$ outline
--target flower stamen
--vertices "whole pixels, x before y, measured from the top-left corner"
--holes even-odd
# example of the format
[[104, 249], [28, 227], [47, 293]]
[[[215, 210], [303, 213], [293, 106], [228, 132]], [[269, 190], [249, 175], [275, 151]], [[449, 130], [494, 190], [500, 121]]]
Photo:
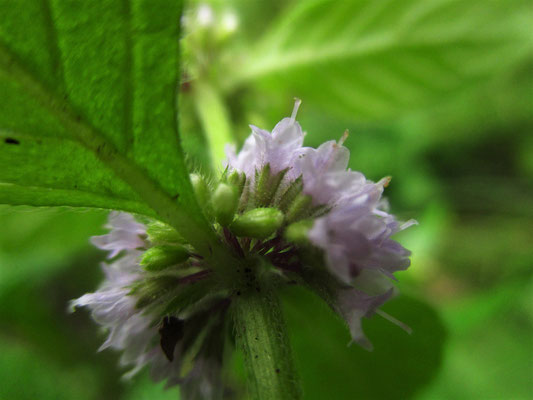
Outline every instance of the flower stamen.
[[302, 101], [301, 100], [301, 99], [294, 97], [295, 102], [292, 113], [290, 119], [291, 119], [291, 123], [293, 123], [296, 121], [296, 117], [300, 106]]

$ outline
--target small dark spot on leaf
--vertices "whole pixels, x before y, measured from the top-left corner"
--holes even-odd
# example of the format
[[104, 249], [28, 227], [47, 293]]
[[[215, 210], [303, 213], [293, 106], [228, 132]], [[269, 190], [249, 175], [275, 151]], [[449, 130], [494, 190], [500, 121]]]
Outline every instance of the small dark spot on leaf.
[[274, 371], [278, 374], [280, 373], [280, 369], [278, 368]]
[[259, 338], [257, 337], [255, 337], [255, 340], [259, 340]]
[[179, 194], [177, 194], [172, 197], [173, 200], [177, 200], [179, 198]]
[[19, 141], [13, 138], [5, 138], [4, 141], [6, 144], [10, 144], [19, 145], [20, 143]]
[[257, 355], [256, 354], [254, 358], [257, 359], [260, 357]]

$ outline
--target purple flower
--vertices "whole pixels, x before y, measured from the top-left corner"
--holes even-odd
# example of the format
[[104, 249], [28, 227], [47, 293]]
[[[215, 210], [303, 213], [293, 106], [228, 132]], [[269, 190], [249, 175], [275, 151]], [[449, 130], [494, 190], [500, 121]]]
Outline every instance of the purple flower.
[[[371, 315], [392, 296], [389, 280], [394, 278], [394, 272], [407, 269], [410, 264], [410, 252], [390, 237], [396, 233], [416, 223], [413, 219], [401, 225], [386, 209], [386, 202], [381, 198], [384, 187], [388, 185], [390, 178], [385, 178], [376, 183], [366, 179], [362, 173], [348, 169], [349, 150], [342, 145], [347, 136], [346, 132], [339, 142], [329, 141], [316, 148], [303, 147], [303, 133], [294, 118], [300, 104], [297, 100], [292, 117], [283, 119], [270, 133], [252, 126], [252, 135], [247, 139], [241, 152], [236, 155], [232, 149], [228, 154], [228, 164], [230, 168], [245, 173], [250, 181], [268, 164], [274, 174], [283, 170], [287, 170], [281, 185], [285, 189], [296, 184], [297, 178], [301, 178], [303, 185], [303, 194], [310, 196], [312, 207], [322, 206], [326, 212], [314, 217], [311, 213], [312, 227], [308, 232], [308, 239], [313, 245], [322, 250], [327, 267], [339, 282], [337, 311], [347, 320], [354, 341], [366, 348], [371, 348], [361, 329], [360, 319]], [[386, 287], [380, 293], [365, 293], [357, 277], [364, 273], [372, 278], [374, 287]], [[353, 289], [346, 289], [345, 284], [351, 285]]]
[[[314, 290], [347, 322], [353, 341], [369, 350], [373, 347], [362, 330], [362, 319], [378, 314], [407, 330], [403, 324], [382, 311], [380, 307], [394, 295], [394, 273], [408, 268], [410, 253], [391, 236], [417, 222], [400, 223], [389, 213], [382, 192], [391, 179], [387, 177], [374, 184], [361, 173], [348, 169], [349, 150], [343, 146], [347, 133], [338, 142], [328, 141], [316, 149], [303, 146], [304, 133], [295, 118], [300, 102], [296, 101], [292, 117], [281, 120], [270, 133], [252, 125], [252, 133], [239, 153], [228, 147], [228, 172], [223, 173], [213, 193], [199, 174], [192, 182], [196, 192], [205, 194], [204, 213], [232, 257], [230, 265], [221, 265], [208, 254], [201, 254], [170, 226], [158, 221], [140, 224], [131, 214], [112, 212], [109, 217], [109, 233], [90, 239], [94, 245], [108, 252], [108, 262], [102, 264], [106, 279], [98, 290], [71, 302], [71, 308], [88, 307], [96, 322], [107, 330], [109, 336], [100, 349], [111, 348], [122, 352], [120, 364], [130, 368], [126, 376], [131, 377], [146, 365], [155, 381], [165, 380], [168, 386], [180, 384], [184, 398], [215, 398], [223, 389], [221, 371], [227, 332], [231, 325], [226, 312], [234, 298], [253, 285], [253, 293], [261, 291], [262, 279], [301, 283]], [[320, 255], [310, 257], [305, 252]]]
[[91, 242], [98, 248], [109, 251], [108, 258], [114, 258], [121, 250], [131, 250], [139, 247], [143, 247], [144, 243], [139, 236], [146, 233], [145, 226], [135, 221], [132, 215], [126, 213], [112, 212], [109, 217], [109, 223], [106, 227], [111, 229], [110, 233], [100, 236], [96, 236], [92, 237]]
[[260, 170], [267, 164], [269, 164], [273, 173], [277, 173], [287, 168], [292, 167], [301, 150], [304, 136], [300, 125], [295, 119], [300, 102], [298, 99], [291, 117], [282, 119], [274, 128], [271, 133], [250, 124], [252, 135], [247, 138], [240, 152], [236, 154], [234, 146], [227, 145], [226, 151], [228, 159], [227, 164], [233, 169], [243, 172], [249, 177], [253, 178], [256, 170]]
[[[161, 324], [155, 324], [158, 316], [151, 315], [138, 305], [138, 299], [131, 290], [150, 277], [143, 269], [139, 262], [144, 252], [150, 245], [146, 239], [146, 227], [136, 221], [131, 214], [112, 212], [109, 217], [110, 232], [106, 235], [93, 237], [91, 241], [97, 246], [110, 252], [109, 259], [121, 255], [110, 264], [102, 263], [105, 280], [96, 292], [86, 294], [70, 303], [71, 311], [79, 307], [90, 308], [93, 319], [109, 333], [99, 350], [110, 348], [121, 351], [120, 364], [131, 369], [124, 376], [129, 379], [144, 367], [149, 365], [152, 378], [156, 381], [166, 380], [167, 387], [182, 383], [186, 393], [192, 394], [188, 398], [210, 398], [210, 396], [195, 396], [199, 394], [210, 394], [219, 389], [220, 362], [212, 357], [200, 354], [191, 371], [183, 373], [182, 358], [189, 349], [189, 345], [175, 339], [181, 336], [195, 337], [203, 327], [194, 320], [204, 317], [204, 311], [210, 312], [209, 309], [190, 314], [185, 318], [178, 314], [168, 317], [177, 322], [177, 330], [165, 334], [170, 343], [167, 354], [159, 343], [164, 341]], [[205, 369], [211, 371], [208, 375], [199, 372]], [[205, 338], [208, 342], [213, 335], [208, 333]], [[215, 332], [215, 337], [220, 336], [220, 332]]]

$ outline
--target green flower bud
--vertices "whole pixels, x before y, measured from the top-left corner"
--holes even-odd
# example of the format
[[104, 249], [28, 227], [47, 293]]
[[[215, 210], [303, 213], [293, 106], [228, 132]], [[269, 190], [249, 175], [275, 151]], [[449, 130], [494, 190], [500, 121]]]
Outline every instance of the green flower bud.
[[210, 194], [211, 196], [210, 190], [206, 182], [201, 175], [195, 173], [191, 173], [190, 178], [195, 195], [198, 202], [201, 207], [204, 211], [207, 217], [210, 217], [212, 212], [210, 203], [209, 202]]
[[235, 170], [227, 177], [227, 182], [231, 185], [235, 186], [237, 189], [239, 196], [241, 195], [245, 185], [246, 181], [246, 175]]
[[170, 266], [182, 263], [188, 259], [189, 253], [185, 247], [181, 246], [169, 246], [164, 245], [160, 246], [155, 246], [149, 249], [144, 253], [140, 263], [144, 268], [145, 270], [154, 272], [162, 270]]
[[236, 236], [247, 237], [262, 239], [269, 237], [281, 227], [284, 217], [282, 212], [276, 208], [257, 208], [246, 212], [236, 218], [230, 226], [230, 229]]
[[286, 229], [284, 235], [286, 240], [297, 244], [302, 245], [309, 244], [308, 233], [312, 227], [314, 222], [313, 220], [303, 220], [298, 222], [290, 224]]
[[238, 190], [235, 186], [224, 183], [220, 183], [213, 194], [212, 201], [212, 205], [215, 217], [218, 223], [223, 226], [228, 226], [232, 221], [238, 206], [239, 199]]
[[156, 221], [149, 224], [146, 231], [150, 242], [155, 245], [165, 244], [170, 243], [185, 243], [185, 241], [174, 228], [166, 224], [159, 221]]

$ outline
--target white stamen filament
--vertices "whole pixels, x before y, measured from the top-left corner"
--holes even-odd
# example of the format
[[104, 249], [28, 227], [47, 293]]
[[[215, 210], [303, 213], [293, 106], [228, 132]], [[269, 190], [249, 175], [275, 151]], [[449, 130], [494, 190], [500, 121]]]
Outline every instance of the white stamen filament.
[[409, 227], [414, 225], [418, 225], [418, 221], [414, 220], [415, 219], [411, 219], [407, 221], [400, 225], [399, 230], [403, 230], [409, 228]]
[[385, 312], [381, 310], [377, 310], [376, 313], [385, 319], [401, 328], [402, 329], [409, 334], [412, 334], [412, 329], [408, 326], [390, 315]]
[[350, 130], [346, 129], [343, 134], [341, 138], [339, 139], [338, 144], [340, 146], [342, 146], [347, 139], [349, 135], [349, 131]]
[[300, 107], [302, 101], [298, 98], [294, 98], [295, 102], [293, 110], [290, 119], [291, 117], [291, 122], [293, 123], [295, 122], [299, 107]]

